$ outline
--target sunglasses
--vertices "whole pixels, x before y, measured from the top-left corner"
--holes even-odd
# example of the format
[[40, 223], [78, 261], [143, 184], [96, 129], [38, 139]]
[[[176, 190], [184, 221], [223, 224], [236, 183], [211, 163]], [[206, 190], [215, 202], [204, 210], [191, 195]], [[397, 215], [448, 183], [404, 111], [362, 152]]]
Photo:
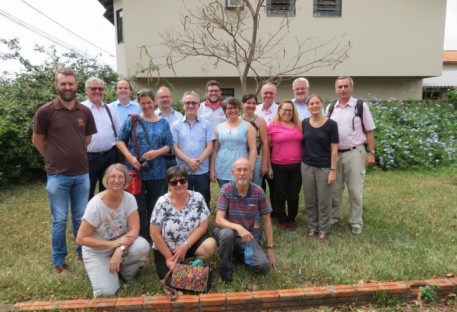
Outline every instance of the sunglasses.
[[187, 178], [182, 178], [178, 179], [169, 181], [169, 184], [172, 186], [177, 186], [178, 182], [182, 185], [186, 183], [187, 183]]
[[92, 91], [96, 91], [97, 90], [101, 92], [102, 91], [104, 91], [104, 87], [90, 87], [88, 88]]

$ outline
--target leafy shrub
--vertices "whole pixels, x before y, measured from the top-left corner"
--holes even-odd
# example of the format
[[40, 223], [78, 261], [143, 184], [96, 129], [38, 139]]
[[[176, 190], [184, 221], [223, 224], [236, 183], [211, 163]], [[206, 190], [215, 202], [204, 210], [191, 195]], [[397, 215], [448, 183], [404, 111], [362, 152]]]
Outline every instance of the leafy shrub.
[[20, 54], [19, 39], [8, 40], [0, 39], [0, 44], [4, 45], [9, 49], [9, 53], [0, 53], [0, 60], [17, 60], [24, 68], [23, 72], [13, 74], [3, 73], [0, 79], [0, 142], [2, 149], [0, 156], [0, 186], [26, 182], [35, 177], [44, 175], [44, 161], [31, 143], [33, 118], [38, 107], [56, 97], [56, 92], [54, 87], [56, 70], [62, 67], [70, 67], [78, 74], [78, 99], [85, 100], [84, 87], [85, 80], [91, 76], [97, 76], [105, 81], [105, 102], [115, 98], [114, 83], [118, 79], [118, 75], [108, 66], [98, 65], [97, 60], [89, 58], [74, 52], [58, 55], [54, 47], [47, 48], [37, 47], [37, 51], [45, 54], [49, 58], [41, 65], [33, 65]]
[[370, 108], [376, 123], [375, 135], [376, 141], [376, 153], [377, 163], [384, 169], [426, 167], [435, 167], [441, 165], [448, 165], [455, 162], [457, 149], [457, 112], [453, 105], [448, 103], [441, 104], [432, 102], [400, 102], [392, 100], [385, 102], [370, 102]]

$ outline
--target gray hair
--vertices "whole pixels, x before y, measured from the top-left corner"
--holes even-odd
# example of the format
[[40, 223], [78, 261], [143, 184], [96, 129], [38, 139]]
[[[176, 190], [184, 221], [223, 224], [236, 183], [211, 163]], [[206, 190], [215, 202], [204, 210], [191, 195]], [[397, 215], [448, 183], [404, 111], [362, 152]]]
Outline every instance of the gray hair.
[[354, 85], [353, 79], [351, 77], [347, 76], [340, 76], [335, 80], [335, 84], [336, 86], [336, 82], [340, 80], [345, 80], [345, 79], [349, 80], [350, 86], [353, 87]]
[[198, 93], [193, 90], [189, 91], [185, 91], [182, 97], [181, 103], [182, 102], [183, 102], [185, 97], [189, 95], [190, 95], [196, 98], [197, 102], [200, 102], [200, 98], [198, 94]]
[[90, 77], [86, 80], [85, 84], [85, 88], [89, 88], [91, 83], [94, 82], [95, 82], [103, 84], [104, 87], [105, 83], [102, 79], [101, 79], [97, 77], [93, 76], [91, 77]]
[[300, 77], [298, 78], [297, 78], [293, 81], [292, 86], [293, 89], [295, 85], [295, 84], [300, 82], [304, 82], [307, 88], [308, 86], [308, 89], [310, 85], [308, 80], [304, 77]]

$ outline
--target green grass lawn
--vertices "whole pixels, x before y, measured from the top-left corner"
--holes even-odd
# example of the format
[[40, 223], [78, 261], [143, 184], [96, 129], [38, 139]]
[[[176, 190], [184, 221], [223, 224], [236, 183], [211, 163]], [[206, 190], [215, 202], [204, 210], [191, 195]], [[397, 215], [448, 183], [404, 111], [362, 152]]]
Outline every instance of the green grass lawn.
[[[258, 276], [250, 273], [242, 265], [236, 265], [233, 285], [226, 286], [215, 271], [211, 292], [242, 291], [302, 287], [320, 285], [442, 277], [448, 273], [457, 273], [457, 167], [448, 167], [431, 170], [401, 171], [387, 172], [372, 170], [368, 174], [365, 186], [364, 213], [364, 233], [360, 236], [352, 235], [347, 223], [342, 224], [333, 231], [328, 242], [324, 244], [304, 238], [307, 229], [303, 201], [301, 200], [298, 222], [299, 226], [295, 231], [281, 231], [275, 221], [274, 226], [275, 248], [280, 267], [265, 275]], [[82, 263], [77, 261], [74, 251], [74, 239], [68, 225], [67, 234], [69, 250], [67, 261], [71, 271], [70, 276], [62, 277], [54, 274], [50, 256], [50, 216], [44, 183], [36, 183], [4, 190], [0, 194], [0, 305], [29, 300], [46, 300], [92, 298], [92, 291]], [[142, 268], [134, 282], [121, 288], [118, 295], [123, 296], [153, 295], [162, 292], [150, 253], [148, 263]], [[213, 184], [213, 205], [217, 195], [217, 189]], [[345, 198], [345, 222], [348, 216], [348, 206]]]

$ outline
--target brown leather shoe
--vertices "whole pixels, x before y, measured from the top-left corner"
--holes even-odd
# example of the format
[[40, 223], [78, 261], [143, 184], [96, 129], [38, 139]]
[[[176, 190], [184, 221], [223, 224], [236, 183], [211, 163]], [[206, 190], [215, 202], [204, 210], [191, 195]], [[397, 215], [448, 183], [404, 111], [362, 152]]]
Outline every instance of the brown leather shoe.
[[309, 230], [306, 235], [307, 238], [316, 238], [318, 236], [318, 232], [315, 230]]
[[69, 270], [67, 268], [66, 264], [61, 264], [63, 265], [55, 266], [54, 268], [56, 273], [60, 275], [64, 276], [69, 274]]
[[327, 233], [324, 233], [323, 232], [319, 233], [319, 234], [317, 238], [318, 238], [319, 242], [323, 243], [328, 240], [329, 236]]

